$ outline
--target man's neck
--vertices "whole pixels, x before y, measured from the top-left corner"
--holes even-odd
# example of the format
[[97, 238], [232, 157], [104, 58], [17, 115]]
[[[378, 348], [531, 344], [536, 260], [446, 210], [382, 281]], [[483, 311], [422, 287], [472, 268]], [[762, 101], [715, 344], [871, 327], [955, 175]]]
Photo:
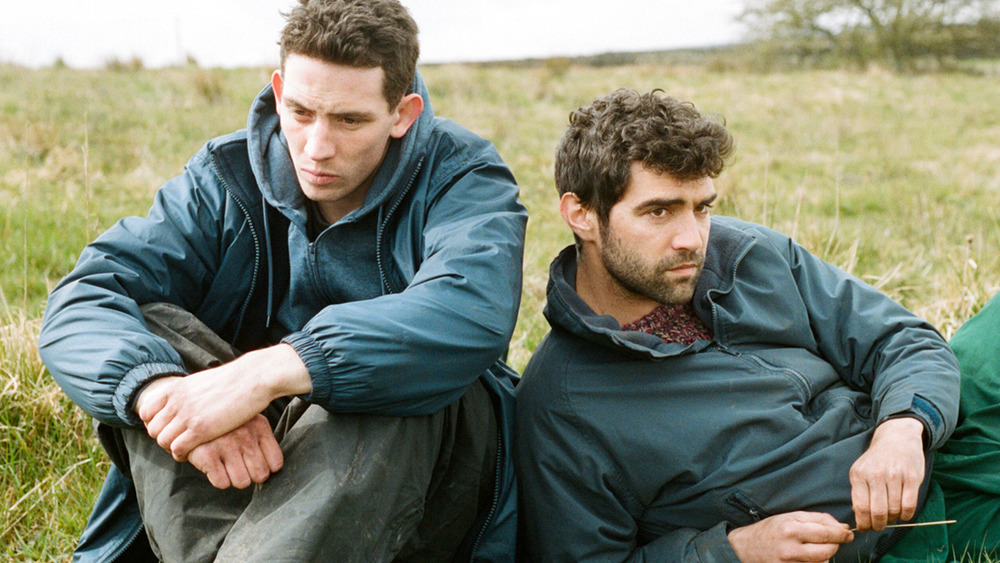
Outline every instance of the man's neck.
[[621, 326], [631, 323], [645, 316], [661, 305], [659, 302], [629, 291], [616, 282], [602, 265], [599, 256], [582, 250], [578, 254], [575, 290], [594, 312], [600, 315], [609, 315], [615, 318]]

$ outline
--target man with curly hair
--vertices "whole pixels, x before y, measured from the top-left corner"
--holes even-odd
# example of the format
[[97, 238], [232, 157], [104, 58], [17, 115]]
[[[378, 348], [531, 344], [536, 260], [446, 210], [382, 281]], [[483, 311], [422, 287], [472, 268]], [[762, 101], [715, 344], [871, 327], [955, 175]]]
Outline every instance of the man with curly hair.
[[502, 362], [517, 316], [526, 215], [513, 176], [489, 142], [432, 112], [427, 88], [417, 72], [417, 26], [398, 0], [301, 0], [288, 14], [281, 38], [281, 65], [253, 103], [246, 129], [209, 141], [180, 174], [162, 187], [148, 216], [124, 218], [85, 249], [76, 267], [51, 293], [39, 342], [42, 359], [68, 395], [99, 422], [100, 440], [114, 462], [74, 558], [79, 561], [387, 561], [512, 560], [516, 527], [514, 476], [510, 450], [514, 374]]
[[577, 240], [552, 262], [545, 315], [553, 328], [532, 356], [517, 391], [516, 450], [526, 548], [535, 561], [837, 561], [876, 560], [900, 542], [908, 529], [887, 526], [923, 515], [929, 490], [931, 453], [943, 445], [956, 426], [960, 376], [954, 355], [936, 330], [867, 284], [821, 260], [784, 235], [759, 225], [709, 213], [718, 195], [713, 183], [735, 146], [723, 123], [703, 116], [690, 104], [660, 94], [618, 90], [574, 112], [556, 153], [555, 174], [561, 213]]

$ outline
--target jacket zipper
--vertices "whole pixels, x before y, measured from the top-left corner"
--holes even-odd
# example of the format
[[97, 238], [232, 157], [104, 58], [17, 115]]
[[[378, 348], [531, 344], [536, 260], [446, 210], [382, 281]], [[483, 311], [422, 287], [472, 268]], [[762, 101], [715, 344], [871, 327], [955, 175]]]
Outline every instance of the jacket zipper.
[[501, 483], [501, 474], [503, 454], [502, 450], [503, 444], [502, 430], [498, 424], [497, 435], [497, 446], [496, 463], [494, 469], [494, 489], [492, 499], [492, 504], [471, 548], [469, 556], [469, 562], [474, 561], [476, 551], [492, 521], [499, 504], [499, 498]]
[[412, 187], [418, 174], [422, 167], [424, 156], [421, 156], [417, 162], [404, 189], [392, 204], [379, 226], [376, 238], [376, 252], [377, 264], [382, 283], [386, 293], [396, 293], [395, 289], [391, 284], [386, 273], [383, 258], [382, 242], [384, 237], [384, 233], [392, 216], [394, 215]]
[[145, 525], [140, 524], [140, 525], [127, 541], [121, 545], [117, 553], [112, 558], [108, 560], [108, 563], [113, 563], [121, 559], [121, 558], [131, 547], [137, 540]]
[[726, 497], [726, 502], [742, 511], [754, 519], [757, 523], [768, 515], [755, 503], [744, 494], [738, 491]]
[[755, 355], [751, 354], [745, 355], [759, 366], [766, 369], [790, 375], [795, 382], [799, 384], [804, 400], [809, 400], [810, 396], [809, 389], [809, 385], [805, 377], [800, 373], [792, 369], [774, 365], [769, 363]]
[[748, 359], [760, 367], [770, 371], [782, 373], [789, 375], [792, 380], [796, 383], [805, 400], [809, 400], [809, 386], [807, 381], [803, 375], [792, 369], [773, 365], [767, 362], [755, 355], [750, 353], [745, 354], [739, 351], [731, 349], [722, 344], [717, 342], [718, 350], [724, 353], [735, 357]]
[[260, 239], [248, 208], [242, 200], [235, 192], [220, 172], [213, 154], [211, 162], [216, 175], [227, 192], [242, 212], [243, 212], [254, 243], [255, 254], [254, 257], [254, 264], [249, 291], [241, 307], [237, 324], [234, 331], [234, 340], [240, 333], [245, 317], [246, 312], [250, 304], [258, 279], [260, 267], [261, 247]]
[[[742, 261], [749, 252], [756, 240], [755, 238], [754, 241], [747, 244], [737, 257], [733, 264], [731, 276], [729, 282], [729, 292], [735, 284], [736, 272]], [[712, 328], [717, 342], [722, 340], [724, 336], [720, 334], [718, 323], [717, 310], [717, 305], [711, 299], [711, 293], [721, 293], [721, 290], [710, 290], [708, 297], [711, 303], [712, 321]]]

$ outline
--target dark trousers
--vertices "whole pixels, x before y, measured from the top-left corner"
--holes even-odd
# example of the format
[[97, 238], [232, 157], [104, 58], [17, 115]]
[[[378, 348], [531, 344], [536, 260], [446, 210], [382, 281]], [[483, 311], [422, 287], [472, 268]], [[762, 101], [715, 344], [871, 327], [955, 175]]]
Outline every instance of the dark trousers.
[[[267, 413], [284, 456], [284, 467], [263, 483], [244, 490], [214, 488], [202, 473], [188, 463], [177, 463], [141, 429], [116, 430], [113, 440], [104, 440], [114, 460], [131, 475], [136, 488], [141, 514], [153, 551], [162, 561], [449, 561], [471, 527], [478, 512], [490, 502], [496, 450], [496, 422], [487, 390], [477, 381], [459, 401], [429, 416], [403, 417], [332, 413], [298, 399], [273, 404]], [[189, 313], [172, 306], [155, 305], [143, 308], [151, 330], [168, 340], [182, 355], [189, 370], [196, 371], [233, 359], [237, 353]]]

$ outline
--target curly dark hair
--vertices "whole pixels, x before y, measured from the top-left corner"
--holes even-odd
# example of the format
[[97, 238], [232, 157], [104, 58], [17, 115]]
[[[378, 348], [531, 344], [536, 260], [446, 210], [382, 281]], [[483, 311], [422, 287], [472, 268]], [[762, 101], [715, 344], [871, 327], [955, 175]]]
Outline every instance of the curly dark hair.
[[419, 56], [418, 27], [406, 9], [396, 0], [299, 0], [299, 5], [285, 15], [286, 23], [281, 33], [280, 43], [280, 57], [282, 69], [288, 55], [294, 53], [336, 64], [366, 68], [381, 67], [384, 72], [383, 94], [390, 106], [395, 106], [411, 87], [415, 76], [417, 60]]
[[734, 140], [725, 127], [724, 119], [714, 120], [704, 116], [690, 103], [662, 95], [662, 89], [642, 94], [630, 89], [619, 89], [570, 113], [568, 127], [556, 150], [555, 161], [555, 182], [560, 195], [570, 192], [576, 193], [585, 208], [596, 210], [601, 224], [606, 225], [612, 206], [620, 200], [630, 180], [630, 166], [635, 161], [660, 174], [667, 174], [683, 181], [718, 176], [735, 149]]

